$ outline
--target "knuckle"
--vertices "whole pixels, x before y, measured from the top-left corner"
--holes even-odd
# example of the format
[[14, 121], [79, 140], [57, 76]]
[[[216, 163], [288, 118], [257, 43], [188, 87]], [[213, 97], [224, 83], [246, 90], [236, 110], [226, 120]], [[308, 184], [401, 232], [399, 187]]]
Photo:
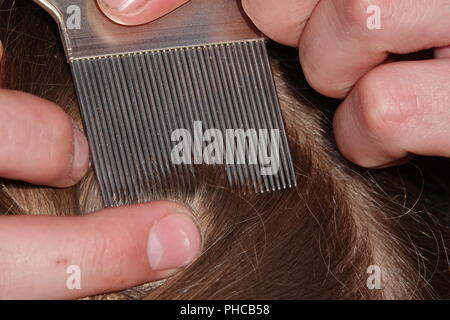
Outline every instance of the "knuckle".
[[373, 70], [361, 80], [358, 90], [358, 94], [361, 98], [361, 105], [368, 128], [375, 134], [381, 137], [394, 139], [401, 136], [403, 132], [414, 130], [414, 128], [427, 126], [427, 122], [432, 119], [435, 112], [434, 108], [438, 101], [443, 100], [440, 96], [443, 90], [435, 89], [422, 91], [417, 89], [417, 79], [410, 69], [410, 64], [407, 63], [403, 64], [389, 64], [381, 66]]
[[396, 137], [398, 130], [408, 118], [403, 115], [404, 108], [399, 108], [397, 104], [395, 95], [398, 89], [397, 81], [387, 81], [388, 78], [382, 69], [379, 68], [372, 71], [359, 81], [354, 90], [357, 98], [354, 106], [363, 126], [371, 136], [377, 140], [385, 142], [392, 142]]
[[353, 79], [348, 80], [335, 73], [335, 69], [334, 60], [326, 56], [321, 56], [314, 53], [319, 51], [308, 46], [309, 41], [300, 42], [299, 52], [300, 62], [304, 76], [310, 86], [318, 92], [328, 97], [341, 99], [344, 98], [353, 87], [354, 83]]

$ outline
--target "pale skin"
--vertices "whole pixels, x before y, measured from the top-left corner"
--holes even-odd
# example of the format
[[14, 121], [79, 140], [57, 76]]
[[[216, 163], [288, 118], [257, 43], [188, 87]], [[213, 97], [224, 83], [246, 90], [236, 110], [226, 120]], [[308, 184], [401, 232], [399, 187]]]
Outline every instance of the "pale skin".
[[[450, 24], [450, 0], [243, 0], [243, 7], [258, 28], [275, 41], [298, 48], [304, 73], [313, 88], [325, 95], [344, 100], [334, 116], [334, 131], [338, 147], [344, 156], [363, 167], [389, 166], [413, 154], [450, 157]], [[167, 276], [196, 257], [201, 247], [200, 234], [187, 209], [171, 202], [156, 202], [129, 207], [103, 210], [84, 217], [24, 217], [12, 216], [0, 218], [0, 298], [75, 298], [122, 289]], [[76, 184], [89, 168], [89, 154], [86, 139], [73, 125], [69, 117], [51, 102], [23, 93], [0, 89], [0, 133], [2, 140], [0, 151], [0, 173], [2, 177], [57, 187], [64, 187]], [[113, 20], [121, 24], [134, 25], [150, 22], [186, 3], [189, 0], [98, 0], [100, 8]], [[436, 60], [384, 63], [389, 53], [409, 53], [434, 48]], [[67, 290], [66, 285], [66, 267], [73, 264], [80, 266], [84, 278], [81, 290]], [[383, 29], [374, 31], [366, 27], [366, 7], [373, 4], [381, 8]], [[155, 234], [155, 226], [164, 250], [163, 260], [159, 252], [153, 252], [149, 234]], [[189, 237], [191, 246], [183, 246], [185, 236]]]

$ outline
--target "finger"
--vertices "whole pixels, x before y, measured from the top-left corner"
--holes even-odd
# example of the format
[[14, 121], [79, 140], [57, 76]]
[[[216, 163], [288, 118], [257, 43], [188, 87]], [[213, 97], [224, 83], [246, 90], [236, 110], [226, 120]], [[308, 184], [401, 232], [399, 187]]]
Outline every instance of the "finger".
[[17, 299], [69, 299], [89, 296], [101, 293], [117, 291], [166, 277], [179, 268], [189, 263], [198, 255], [201, 245], [201, 239], [197, 225], [193, 221], [188, 210], [178, 204], [160, 201], [152, 203], [104, 210], [82, 217], [10, 216], [0, 218], [0, 298]]
[[190, 0], [97, 0], [100, 9], [111, 19], [119, 24], [130, 25], [137, 25], [147, 23], [159, 18], [184, 4]]
[[36, 184], [41, 184], [62, 187], [73, 185], [85, 174], [89, 165], [89, 148], [85, 137], [73, 124], [69, 116], [65, 114], [61, 108], [46, 100], [22, 92], [0, 89], [0, 176], [4, 178], [21, 180]]
[[360, 80], [343, 103], [337, 110], [334, 121], [334, 130], [337, 143], [343, 155], [352, 161], [364, 167], [377, 167], [392, 163], [410, 154], [450, 157], [450, 82], [450, 59], [438, 59], [425, 61], [391, 63], [376, 68]]
[[243, 0], [242, 3], [244, 10], [258, 28], [266, 35], [270, 38], [280, 43], [291, 46], [298, 47], [299, 40], [306, 23], [319, 0], [284, 0], [280, 2], [280, 0]]
[[435, 47], [442, 47], [450, 44], [450, 20], [448, 16], [450, 5], [449, 0], [365, 0], [324, 0], [319, 3], [306, 27], [300, 43], [300, 52], [301, 62], [306, 76], [311, 85], [320, 92], [330, 97], [341, 98], [345, 97], [359, 79], [370, 70], [385, 61], [389, 53], [405, 54]]

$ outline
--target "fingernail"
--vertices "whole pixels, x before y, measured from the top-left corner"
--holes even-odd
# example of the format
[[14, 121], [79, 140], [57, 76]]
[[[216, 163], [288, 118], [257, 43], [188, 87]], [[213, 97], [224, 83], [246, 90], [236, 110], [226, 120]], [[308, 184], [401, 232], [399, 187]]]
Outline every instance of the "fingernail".
[[89, 147], [88, 142], [86, 138], [82, 132], [74, 125], [73, 142], [73, 157], [71, 174], [71, 178], [75, 181], [77, 181], [83, 177], [87, 170], [89, 166], [90, 159], [89, 154]]
[[136, 15], [140, 13], [145, 7], [149, 0], [100, 0], [100, 2], [106, 10], [121, 14], [132, 15]]
[[199, 253], [201, 246], [201, 238], [199, 229], [189, 214], [177, 212], [164, 217], [153, 226], [149, 232], [147, 252], [150, 266], [152, 270], [159, 271], [179, 268], [187, 265], [193, 261]]

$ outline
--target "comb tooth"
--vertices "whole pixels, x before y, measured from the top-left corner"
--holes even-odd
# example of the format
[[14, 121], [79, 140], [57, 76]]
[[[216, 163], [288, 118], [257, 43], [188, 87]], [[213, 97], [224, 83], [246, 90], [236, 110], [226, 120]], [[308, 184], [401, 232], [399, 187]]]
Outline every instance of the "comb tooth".
[[134, 55], [123, 57], [122, 61], [127, 79], [130, 79], [129, 90], [135, 104], [135, 115], [137, 124], [140, 129], [141, 137], [144, 140], [136, 141], [137, 147], [141, 155], [139, 159], [144, 159], [140, 163], [140, 168], [143, 174], [144, 184], [148, 189], [154, 186], [156, 182], [156, 178], [152, 173], [157, 171], [155, 165], [155, 156], [154, 143], [147, 143], [152, 140], [151, 117], [147, 114], [147, 110], [146, 106], [150, 103], [150, 98], [146, 90], [141, 71], [142, 67], [139, 61], [138, 56]]
[[[267, 108], [268, 108], [266, 96], [267, 93], [261, 85], [260, 76], [260, 63], [255, 62], [256, 58], [253, 54], [254, 45], [246, 45], [239, 47], [242, 53], [240, 56], [242, 59], [243, 65], [246, 66], [247, 77], [251, 83], [251, 90], [248, 94], [253, 97], [257, 104], [253, 105], [254, 109], [250, 112], [256, 115], [259, 121], [259, 128], [280, 129], [272, 123], [268, 115]], [[268, 192], [274, 190], [275, 183], [272, 176], [264, 176], [265, 180], [265, 191]]]
[[147, 166], [147, 173], [150, 177], [150, 188], [154, 188], [158, 187], [161, 180], [158, 174], [165, 175], [165, 170], [157, 166], [164, 162], [156, 160], [161, 155], [157, 151], [158, 141], [156, 140], [158, 131], [154, 129], [156, 128], [154, 121], [158, 117], [153, 117], [151, 113], [151, 106], [154, 105], [153, 100], [152, 91], [148, 90], [147, 83], [145, 76], [148, 72], [142, 72], [143, 69], [147, 70], [145, 63], [142, 55], [133, 55], [128, 62], [132, 67], [131, 72], [134, 76], [134, 80], [133, 84], [138, 98], [138, 103], [140, 107], [140, 115], [145, 133], [144, 149]]
[[[270, 113], [270, 109], [273, 109], [272, 105], [267, 96], [271, 88], [264, 88], [264, 79], [267, 75], [262, 71], [261, 61], [258, 61], [258, 57], [255, 53], [257, 46], [244, 46], [245, 49], [249, 49], [253, 58], [250, 62], [254, 67], [254, 77], [258, 85], [260, 91], [265, 93], [260, 95], [261, 97], [261, 103], [263, 115], [263, 124], [265, 128], [273, 128], [280, 129], [279, 124], [275, 122]], [[276, 176], [276, 181], [274, 181], [273, 177], [269, 176], [270, 185], [268, 187], [268, 191], [275, 191], [276, 189], [287, 188], [284, 179], [283, 170], [280, 174]], [[281, 188], [279, 181], [281, 175], [281, 182], [283, 185]]]
[[[160, 67], [165, 69], [164, 76], [164, 80], [167, 85], [166, 87], [171, 89], [166, 91], [169, 98], [169, 102], [173, 110], [174, 121], [173, 123], [177, 125], [170, 130], [172, 131], [178, 128], [186, 128], [192, 120], [189, 119], [187, 110], [188, 106], [184, 104], [185, 98], [184, 100], [180, 89], [180, 85], [179, 83], [180, 79], [174, 76], [173, 69], [175, 66], [172, 62], [174, 61], [169, 57], [173, 54], [178, 54], [178, 50], [171, 50], [166, 52], [160, 56]], [[189, 184], [189, 169], [184, 165], [179, 166], [180, 170], [180, 179], [186, 188]]]
[[[121, 163], [121, 167], [130, 182], [133, 186], [131, 193], [127, 196], [131, 199], [134, 199], [139, 193], [139, 182], [141, 178], [140, 173], [135, 170], [136, 155], [138, 154], [136, 142], [135, 141], [139, 139], [139, 135], [133, 121], [133, 117], [132, 106], [127, 104], [127, 84], [122, 81], [123, 77], [123, 69], [121, 61], [116, 56], [109, 59], [104, 59], [108, 63], [104, 66], [109, 72], [110, 70], [113, 78], [110, 78], [111, 84], [110, 86], [115, 95], [115, 99], [112, 106], [104, 106], [112, 111], [112, 118], [119, 122], [122, 128], [123, 128], [118, 143], [122, 143], [128, 148], [127, 162]], [[116, 194], [120, 192], [122, 190], [116, 190]]]
[[97, 85], [94, 78], [92, 76], [92, 66], [89, 60], [88, 63], [81, 65], [81, 71], [84, 76], [82, 82], [84, 87], [85, 95], [87, 98], [86, 103], [90, 106], [90, 110], [87, 110], [87, 115], [83, 118], [88, 118], [92, 120], [91, 125], [92, 133], [94, 138], [95, 144], [92, 148], [98, 150], [92, 157], [97, 158], [97, 162], [100, 166], [103, 180], [103, 188], [105, 201], [109, 203], [114, 201], [114, 197], [115, 183], [112, 171], [114, 170], [114, 164], [110, 160], [110, 153], [108, 150], [108, 146], [105, 140], [105, 135], [108, 137], [109, 133], [105, 125], [106, 121], [102, 117], [99, 111], [103, 106], [98, 104], [97, 96], [98, 94]]
[[[187, 49], [182, 56], [183, 63], [189, 62], [186, 65], [188, 74], [191, 74], [188, 78], [192, 85], [191, 88], [190, 95], [194, 100], [193, 109], [195, 116], [195, 121], [202, 121], [203, 126], [205, 131], [209, 129], [214, 128], [213, 124], [210, 110], [210, 106], [206, 103], [202, 94], [202, 85], [200, 84], [201, 80], [195, 75], [199, 74], [197, 66], [198, 66], [198, 58], [195, 54], [194, 49]], [[198, 156], [203, 155], [203, 150], [197, 150]]]
[[[192, 133], [193, 130], [193, 122], [202, 119], [202, 118], [198, 109], [198, 106], [206, 105], [197, 101], [193, 90], [192, 83], [191, 75], [193, 72], [189, 70], [185, 54], [186, 54], [186, 50], [180, 50], [176, 52], [180, 54], [170, 54], [171, 62], [171, 66], [173, 67], [175, 75], [175, 79], [177, 79], [177, 86], [179, 91], [180, 97], [184, 97], [185, 106], [187, 118], [188, 128]], [[202, 154], [202, 149], [200, 145], [194, 145], [194, 154]], [[209, 117], [203, 117], [206, 121], [206, 127], [208, 128], [210, 125]], [[190, 168], [191, 174], [193, 174], [192, 167]], [[182, 104], [180, 100], [180, 106]]]
[[[150, 134], [149, 143], [151, 146], [152, 157], [156, 163], [153, 165], [155, 172], [151, 173], [155, 176], [155, 186], [161, 186], [161, 181], [167, 180], [167, 173], [170, 172], [170, 168], [169, 164], [163, 160], [163, 155], [161, 151], [166, 149], [165, 145], [165, 141], [162, 137], [161, 133], [164, 131], [161, 128], [160, 117], [158, 113], [158, 109], [153, 107], [157, 105], [157, 91], [155, 91], [151, 85], [155, 83], [150, 78], [149, 72], [145, 71], [141, 73], [143, 80], [144, 91], [142, 93], [144, 98], [144, 93], [148, 93], [148, 104], [144, 108], [146, 112], [146, 118], [149, 122]], [[139, 62], [144, 70], [151, 70], [145, 55], [138, 55]]]
[[[278, 104], [278, 98], [275, 89], [275, 85], [269, 63], [267, 48], [264, 46], [259, 45], [257, 46], [251, 46], [251, 50], [259, 64], [257, 71], [257, 77], [263, 90], [266, 94], [264, 97], [264, 105], [267, 119], [270, 127], [277, 127], [282, 133], [286, 132], [280, 108], [274, 108], [273, 106]], [[281, 178], [282, 187], [278, 182], [276, 187], [279, 189], [285, 189], [292, 186], [292, 180], [295, 180], [294, 175], [291, 175], [289, 171], [289, 165], [292, 161], [288, 146], [286, 134], [281, 134], [280, 138], [282, 139], [279, 147], [280, 149], [280, 168], [284, 168], [280, 172], [280, 174], [276, 176], [277, 180]]]
[[[232, 98], [232, 122], [233, 120], [232, 128], [241, 128], [246, 131], [249, 129], [258, 129], [257, 126], [251, 126], [246, 116], [244, 115], [248, 114], [248, 104], [246, 104], [242, 96], [242, 86], [239, 79], [236, 74], [236, 70], [235, 65], [237, 62], [231, 51], [231, 46], [225, 46], [220, 46], [220, 51], [225, 62], [223, 79], [225, 83], [225, 87], [229, 88], [229, 91]], [[245, 180], [242, 185], [247, 187], [249, 192], [252, 186], [247, 182], [250, 175], [250, 177], [255, 189], [258, 182], [257, 176], [259, 176], [255, 171], [255, 166], [250, 164], [246, 166], [236, 165], [244, 169]], [[250, 156], [245, 150], [241, 150], [241, 155], [248, 160]], [[257, 143], [257, 141], [253, 141], [252, 143]]]
[[[95, 101], [93, 101], [93, 96], [90, 92], [91, 84], [88, 74], [86, 70], [87, 64], [82, 64], [78, 65], [74, 64], [73, 69], [74, 74], [78, 74], [79, 81], [75, 81], [78, 85], [78, 92], [80, 99], [80, 104], [89, 106], [91, 107], [82, 109], [83, 119], [84, 119], [87, 132], [90, 141], [91, 141], [91, 150], [94, 164], [101, 174], [99, 178], [100, 186], [103, 196], [105, 204], [111, 202], [113, 193], [112, 188], [112, 184], [106, 168], [106, 162], [102, 159], [108, 155], [103, 149], [104, 147], [104, 142], [99, 132], [103, 131], [99, 123], [96, 112], [94, 112], [96, 107]], [[93, 141], [96, 145], [92, 145]]]
[[[91, 145], [93, 160], [106, 207], [138, 202], [147, 191], [163, 188], [193, 188], [194, 170], [192, 166], [176, 165], [171, 162], [171, 152], [174, 144], [171, 140], [171, 134], [176, 129], [194, 130], [194, 121], [201, 121], [204, 129], [219, 129], [225, 134], [225, 129], [260, 130], [279, 129], [281, 134], [279, 172], [273, 176], [261, 176], [259, 165], [225, 164], [227, 177], [231, 185], [250, 191], [269, 191], [295, 185], [295, 176], [283, 123], [265, 46], [263, 41], [248, 42], [174, 49], [73, 61], [72, 68], [88, 137]], [[238, 135], [237, 139], [245, 149], [246, 138]], [[203, 156], [201, 146], [196, 146], [194, 152]], [[248, 153], [243, 152], [246, 162], [249, 158]]]
[[[259, 124], [254, 121], [249, 121], [249, 117], [251, 120], [252, 114], [249, 110], [250, 106], [247, 95], [245, 91], [245, 88], [242, 73], [242, 69], [238, 67], [240, 67], [240, 62], [238, 58], [235, 54], [236, 52], [236, 47], [229, 46], [225, 46], [225, 50], [232, 61], [230, 64], [231, 74], [231, 79], [235, 86], [236, 93], [237, 97], [237, 107], [236, 114], [239, 122], [243, 123], [243, 127], [247, 129], [251, 129], [251, 123], [255, 124], [255, 129], [259, 129]], [[256, 169], [256, 164], [249, 164], [248, 167], [253, 184], [252, 184], [254, 192], [258, 192], [258, 186], [263, 182], [261, 178]], [[257, 146], [255, 145], [256, 148], [255, 153], [256, 154], [252, 155], [257, 157]], [[248, 191], [251, 191], [251, 186], [248, 184]], [[250, 158], [251, 154], [247, 154], [249, 160]]]
[[[178, 106], [180, 114], [184, 115], [184, 128], [186, 128], [192, 133], [194, 129], [193, 125], [194, 121], [201, 120], [202, 118], [197, 107], [199, 104], [195, 99], [192, 88], [191, 72], [187, 70], [188, 66], [185, 57], [185, 50], [170, 51], [169, 54], [170, 65], [172, 70], [178, 97]], [[193, 157], [196, 155], [202, 155], [202, 146], [194, 144]], [[194, 172], [193, 167], [183, 164], [184, 170], [189, 173], [190, 177], [194, 176]], [[191, 179], [187, 179], [188, 186], [192, 189], [193, 185]]]
[[[246, 44], [242, 44], [244, 45], [235, 47], [234, 53], [237, 66], [240, 71], [240, 76], [244, 84], [245, 95], [249, 101], [246, 104], [246, 109], [245, 113], [251, 116], [256, 129], [272, 128], [275, 129], [277, 128], [268, 126], [261, 107], [263, 104], [261, 98], [262, 95], [267, 94], [263, 91], [261, 91], [255, 79], [255, 72], [251, 62], [247, 60], [252, 58], [246, 54], [242, 49], [248, 45]], [[260, 192], [270, 191], [274, 182], [272, 176], [260, 176], [260, 168], [256, 168], [257, 176], [263, 180], [260, 184]]]
[[[148, 73], [148, 75], [150, 82], [147, 89], [150, 92], [146, 93], [153, 97], [151, 101], [155, 104], [147, 106], [151, 112], [152, 123], [156, 126], [156, 137], [146, 143], [151, 143], [157, 136], [159, 147], [161, 149], [155, 151], [158, 155], [159, 167], [164, 168], [161, 174], [163, 181], [167, 181], [167, 183], [171, 185], [178, 177], [178, 173], [174, 170], [169, 158], [168, 150], [170, 149], [170, 143], [165, 135], [170, 131], [170, 122], [167, 113], [170, 112], [167, 106], [164, 88], [161, 88], [161, 81], [160, 76], [161, 70], [154, 60], [156, 60], [155, 53], [150, 53], [145, 56], [145, 69], [144, 73]], [[173, 179], [167, 179], [169, 173], [174, 174]]]
[[[213, 91], [213, 84], [208, 77], [209, 71], [205, 61], [209, 61], [209, 56], [207, 50], [202, 48], [192, 48], [188, 50], [183, 50], [183, 54], [181, 56], [181, 63], [185, 66], [187, 74], [189, 74], [189, 89], [190, 95], [194, 97], [195, 104], [200, 107], [195, 107], [197, 118], [195, 119], [204, 121], [207, 129], [217, 128], [223, 130], [225, 120], [221, 111], [221, 106], [215, 98], [217, 90]], [[228, 181], [232, 181], [232, 177], [229, 170], [225, 170]]]
[[163, 168], [161, 174], [165, 178], [168, 173], [172, 171], [171, 163], [167, 160], [167, 156], [168, 142], [164, 135], [168, 131], [164, 117], [164, 110], [161, 110], [162, 103], [161, 96], [162, 94], [157, 86], [157, 81], [155, 77], [153, 62], [153, 53], [145, 55], [145, 65], [144, 78], [146, 79], [147, 91], [152, 97], [151, 101], [152, 105], [147, 106], [151, 112], [151, 117], [156, 128], [155, 139], [157, 139], [159, 150], [156, 151], [157, 153], [160, 168]]
[[[233, 91], [232, 84], [227, 81], [229, 78], [228, 71], [226, 67], [228, 57], [224, 56], [222, 50], [223, 46], [219, 45], [218, 47], [212, 48], [210, 50], [213, 61], [214, 70], [220, 92], [223, 93], [222, 98], [224, 102], [224, 107], [221, 111], [225, 113], [226, 124], [226, 128], [244, 129], [242, 125], [236, 122], [235, 115], [235, 108], [234, 110], [235, 103], [233, 100]], [[245, 167], [237, 164], [231, 166], [232, 169], [236, 171], [239, 178], [238, 182], [239, 182], [241, 186], [245, 186], [246, 180], [246, 176]], [[237, 155], [235, 157], [236, 161], [240, 157], [244, 155], [244, 150], [236, 149]], [[244, 141], [242, 136], [239, 136], [240, 146], [243, 146]]]
[[138, 140], [133, 141], [136, 147], [136, 155], [134, 167], [140, 178], [140, 184], [148, 186], [149, 172], [146, 163], [153, 161], [147, 157], [148, 153], [148, 142], [147, 120], [142, 118], [142, 108], [144, 104], [140, 97], [139, 92], [140, 83], [138, 82], [135, 69], [134, 71], [132, 60], [135, 56], [125, 56], [120, 60], [126, 81], [127, 89], [125, 96], [126, 103], [132, 107], [132, 114], [131, 115], [138, 132]]
[[[194, 51], [195, 57], [194, 62], [199, 64], [202, 68], [198, 71], [202, 76], [198, 78], [204, 82], [200, 84], [200, 88], [206, 88], [207, 103], [211, 106], [213, 111], [209, 113], [215, 117], [215, 127], [220, 129], [223, 133], [227, 125], [227, 119], [224, 114], [225, 107], [222, 95], [216, 82], [217, 80], [212, 65], [213, 56], [211, 54], [211, 48], [208, 47], [204, 49], [200, 48]], [[231, 187], [238, 179], [236, 171], [231, 169], [228, 165], [225, 164], [226, 173]]]
[[[207, 50], [200, 48], [194, 48], [194, 49], [186, 51], [186, 59], [188, 60], [194, 92], [196, 96], [199, 106], [202, 106], [202, 114], [209, 128], [217, 128], [223, 130], [225, 121], [220, 104], [216, 100], [217, 90], [214, 83], [210, 80], [209, 76], [211, 72], [211, 68], [205, 63], [210, 60]], [[233, 181], [233, 177], [229, 169], [225, 170], [228, 181]]]
[[[114, 92], [110, 87], [105, 74], [105, 69], [103, 65], [106, 61], [102, 60], [97, 64], [91, 64], [92, 68], [92, 75], [95, 79], [95, 80], [99, 94], [97, 99], [99, 104], [106, 105], [114, 105], [111, 98], [111, 93]], [[124, 160], [125, 154], [124, 149], [124, 145], [116, 142], [118, 141], [117, 137], [120, 135], [120, 131], [115, 120], [111, 118], [111, 113], [107, 112], [101, 108], [99, 108], [99, 112], [106, 121], [106, 125], [112, 134], [112, 138], [107, 137], [107, 143], [109, 143], [112, 154], [110, 154], [111, 159], [122, 157], [122, 163], [127, 163]], [[120, 185], [127, 185], [126, 191], [131, 192], [133, 191], [132, 184], [128, 184], [125, 177], [124, 170], [117, 170], [117, 168], [113, 168], [114, 172], [117, 173], [118, 179], [117, 183]]]
[[[187, 58], [186, 56], [191, 50], [180, 50], [177, 56], [176, 63], [181, 63], [182, 69], [180, 74], [181, 78], [179, 79], [184, 79], [186, 90], [184, 94], [186, 94], [186, 100], [191, 101], [188, 105], [189, 110], [188, 113], [190, 121], [189, 129], [192, 133], [194, 129], [194, 121], [200, 121], [203, 119], [205, 122], [204, 112], [203, 108], [204, 104], [200, 102], [199, 93], [200, 92], [195, 77], [195, 72], [192, 68], [192, 57]], [[194, 145], [194, 157], [202, 155], [203, 150], [201, 145]], [[207, 126], [209, 125], [207, 122]]]
[[[171, 93], [173, 89], [169, 84], [164, 66], [164, 63], [161, 56], [167, 54], [167, 51], [164, 52], [155, 52], [152, 54], [153, 66], [154, 69], [152, 69], [155, 74], [157, 87], [160, 94], [161, 102], [162, 103], [159, 110], [164, 119], [163, 124], [166, 128], [163, 134], [166, 135], [165, 139], [167, 143], [165, 145], [166, 148], [163, 152], [164, 162], [171, 163], [170, 156], [171, 149], [170, 140], [170, 135], [173, 130], [184, 127], [179, 123], [175, 113], [174, 104], [172, 100]], [[173, 170], [173, 174], [175, 174], [175, 180], [182, 183], [182, 187], [186, 184], [183, 172], [180, 166], [176, 166], [172, 164]]]
[[[280, 107], [275, 108], [269, 108], [270, 114], [269, 119], [273, 119], [277, 121], [278, 127], [283, 134], [281, 135], [280, 156], [281, 163], [283, 168], [281, 176], [283, 181], [285, 180], [288, 184], [283, 186], [284, 189], [289, 188], [296, 185], [294, 166], [289, 148], [288, 139], [284, 122], [282, 116]], [[260, 62], [262, 69], [265, 88], [264, 92], [267, 92], [272, 105], [278, 105], [279, 103], [277, 93], [275, 89], [275, 83], [268, 57], [267, 48], [268, 47], [259, 45], [255, 47], [258, 54], [258, 60]]]
[[[261, 129], [263, 127], [259, 118], [259, 113], [256, 107], [255, 96], [250, 93], [251, 87], [249, 90], [249, 80], [250, 76], [243, 60], [242, 53], [237, 50], [241, 50], [241, 46], [235, 46], [233, 47], [227, 47], [232, 51], [230, 55], [232, 54], [235, 62], [234, 69], [234, 79], [239, 85], [238, 91], [241, 101], [240, 105], [246, 108], [241, 108], [240, 112], [244, 118], [247, 127], [250, 128], [252, 123], [255, 129]], [[251, 168], [253, 173], [256, 177], [254, 183], [255, 192], [264, 192], [264, 186], [267, 186], [269, 182], [267, 176], [261, 176], [259, 173], [259, 169], [257, 169], [256, 165], [252, 165]]]
[[[222, 86], [219, 67], [218, 62], [215, 55], [216, 48], [209, 47], [207, 52], [208, 56], [207, 63], [210, 73], [209, 79], [212, 85], [219, 104], [217, 112], [220, 114], [223, 121], [219, 126], [223, 133], [227, 128], [232, 128], [229, 114], [230, 114], [228, 101], [226, 95], [227, 94], [224, 90]], [[232, 179], [229, 181], [232, 186], [235, 184], [239, 185], [239, 184], [243, 179], [242, 174], [235, 165], [227, 164], [226, 169]]]
[[[108, 132], [110, 128], [105, 118], [103, 109], [101, 107], [103, 103], [99, 87], [99, 83], [95, 78], [94, 63], [93, 65], [91, 61], [86, 67], [85, 71], [87, 76], [94, 80], [92, 83], [92, 86], [88, 87], [89, 95], [91, 98], [92, 105], [95, 105], [94, 111], [99, 115], [94, 117], [94, 118], [99, 129], [98, 131], [102, 149], [102, 155], [111, 162], [114, 157], [111, 147], [112, 143]], [[112, 163], [112, 165], [104, 167], [106, 171], [106, 176], [108, 177], [108, 181], [111, 185], [111, 189], [115, 189], [118, 182], [115, 178], [114, 174], [116, 171], [115, 163]], [[110, 191], [110, 196], [111, 200], [114, 200], [114, 193]]]
[[[123, 164], [123, 168], [117, 173], [121, 176], [124, 176], [125, 181], [123, 181], [129, 194], [137, 194], [137, 185], [132, 182], [137, 180], [134, 172], [131, 171], [129, 165], [133, 160], [131, 156], [131, 147], [129, 135], [130, 132], [127, 132], [125, 117], [124, 113], [125, 109], [119, 101], [119, 95], [120, 91], [115, 86], [116, 83], [111, 65], [111, 61], [105, 59], [103, 60], [99, 60], [101, 67], [100, 69], [102, 74], [102, 83], [106, 86], [107, 98], [108, 96], [107, 105], [114, 109], [114, 111], [108, 115], [115, 128], [116, 145], [118, 145], [121, 162]], [[112, 118], [115, 114], [116, 119]]]
[[[132, 156], [133, 162], [129, 164], [131, 171], [133, 171], [137, 177], [138, 181], [134, 182], [138, 185], [138, 190], [136, 194], [130, 195], [135, 202], [142, 188], [142, 184], [146, 183], [145, 178], [146, 173], [141, 170], [142, 166], [146, 161], [150, 161], [150, 159], [146, 159], [143, 153], [143, 149], [142, 144], [147, 143], [145, 139], [145, 134], [143, 131], [142, 119], [140, 119], [139, 108], [142, 107], [137, 104], [137, 99], [133, 89], [133, 82], [126, 64], [124, 60], [126, 57], [119, 58], [114, 56], [114, 61], [117, 68], [120, 83], [123, 90], [124, 106], [126, 107], [128, 114], [130, 123], [128, 125], [131, 129], [133, 133], [133, 139], [131, 142], [134, 146]], [[122, 204], [124, 198], [122, 197], [123, 191], [120, 187], [115, 190], [115, 194], [119, 197], [117, 201]], [[125, 168], [124, 163], [119, 167]], [[119, 161], [121, 159], [115, 159], [115, 161]]]

